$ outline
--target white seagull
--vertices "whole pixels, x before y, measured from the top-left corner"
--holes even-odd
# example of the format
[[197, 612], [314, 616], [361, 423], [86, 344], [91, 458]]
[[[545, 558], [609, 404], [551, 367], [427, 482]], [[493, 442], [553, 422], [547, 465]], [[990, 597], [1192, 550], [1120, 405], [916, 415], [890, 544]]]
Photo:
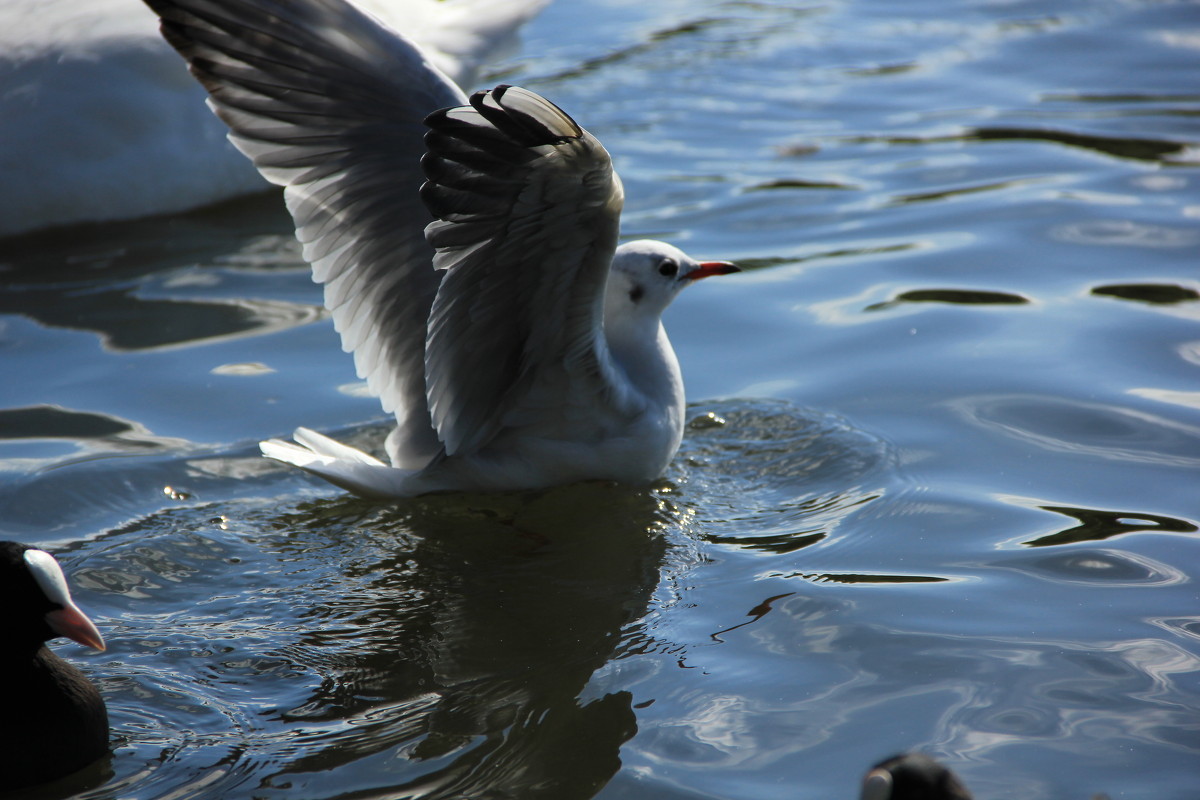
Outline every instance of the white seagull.
[[365, 497], [394, 498], [445, 490], [498, 491], [537, 488], [589, 479], [644, 483], [659, 478], [681, 443], [685, 399], [679, 366], [660, 319], [678, 292], [700, 278], [738, 271], [728, 262], [698, 262], [665, 242], [636, 241], [617, 246], [623, 191], [604, 146], [555, 105], [525, 88], [502, 86], [466, 98], [408, 39], [340, 0], [146, 0], [162, 19], [161, 30], [211, 95], [210, 105], [231, 128], [230, 138], [269, 180], [282, 185], [298, 236], [346, 350], [353, 352], [358, 373], [399, 423], [384, 445], [392, 465], [303, 427], [295, 432], [296, 443], [266, 440], [261, 451]]
[[[126, 219], [189, 209], [270, 188], [249, 162], [226, 141], [227, 128], [203, 107], [204, 93], [158, 33], [155, 17], [140, 0], [1, 0], [0, 5], [0, 187], [0, 236], [14, 235], [55, 225]], [[512, 44], [517, 29], [545, 6], [550, 0], [354, 0], [357, 5], [392, 25], [401, 25], [436, 65], [460, 85], [472, 85], [480, 68]]]

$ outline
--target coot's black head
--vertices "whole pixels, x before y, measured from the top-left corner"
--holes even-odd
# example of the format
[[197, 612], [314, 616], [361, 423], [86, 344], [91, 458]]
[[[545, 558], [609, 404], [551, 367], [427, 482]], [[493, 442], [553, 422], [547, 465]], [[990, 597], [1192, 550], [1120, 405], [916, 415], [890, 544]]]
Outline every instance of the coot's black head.
[[105, 648], [104, 640], [95, 626], [73, 603], [65, 577], [56, 560], [45, 551], [20, 543], [5, 541], [0, 544], [0, 641], [13, 652], [34, 652], [50, 639], [63, 636], [82, 644], [100, 650]]
[[907, 753], [889, 758], [874, 766], [864, 778], [861, 800], [972, 800], [972, 796], [953, 773], [929, 757], [919, 753]]

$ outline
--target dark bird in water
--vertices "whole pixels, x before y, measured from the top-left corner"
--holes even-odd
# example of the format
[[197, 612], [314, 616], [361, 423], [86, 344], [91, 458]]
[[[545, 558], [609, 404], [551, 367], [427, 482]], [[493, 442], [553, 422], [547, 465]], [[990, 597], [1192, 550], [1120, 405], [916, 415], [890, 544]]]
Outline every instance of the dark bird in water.
[[0, 606], [5, 612], [0, 628], [0, 676], [6, 697], [0, 709], [0, 791], [16, 789], [54, 780], [81, 769], [108, 753], [108, 722], [105, 704], [96, 688], [81, 671], [56, 655], [45, 645], [47, 641], [62, 636], [101, 651], [105, 649], [104, 639], [93, 623], [73, 603], [61, 567], [49, 553], [24, 544], [0, 541]]
[[972, 795], [952, 772], [931, 758], [919, 753], [906, 753], [889, 758], [875, 765], [864, 777], [860, 800], [972, 800]]

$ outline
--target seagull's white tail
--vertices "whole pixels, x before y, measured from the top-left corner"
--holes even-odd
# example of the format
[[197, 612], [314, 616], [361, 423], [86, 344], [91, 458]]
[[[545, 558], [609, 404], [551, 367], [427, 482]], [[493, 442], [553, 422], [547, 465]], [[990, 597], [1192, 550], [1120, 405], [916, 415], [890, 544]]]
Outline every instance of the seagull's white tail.
[[260, 443], [261, 452], [265, 456], [300, 468], [350, 492], [372, 499], [388, 499], [407, 494], [401, 486], [415, 471], [400, 470], [390, 467], [368, 454], [309, 429], [301, 427], [294, 432], [295, 443], [272, 439]]

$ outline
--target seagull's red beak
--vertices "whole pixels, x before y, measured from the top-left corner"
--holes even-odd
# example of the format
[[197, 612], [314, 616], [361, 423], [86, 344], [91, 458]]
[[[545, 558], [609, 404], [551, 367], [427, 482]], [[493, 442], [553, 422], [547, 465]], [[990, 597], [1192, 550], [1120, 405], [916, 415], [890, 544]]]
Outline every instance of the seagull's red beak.
[[732, 263], [721, 261], [710, 261], [708, 262], [700, 262], [698, 268], [689, 273], [684, 277], [692, 281], [698, 280], [712, 276], [729, 274], [742, 271], [741, 269]]
[[91, 620], [71, 603], [65, 607], [46, 614], [45, 619], [49, 627], [57, 634], [65, 637], [85, 646], [91, 647], [100, 651], [104, 651], [106, 646], [102, 636]]

